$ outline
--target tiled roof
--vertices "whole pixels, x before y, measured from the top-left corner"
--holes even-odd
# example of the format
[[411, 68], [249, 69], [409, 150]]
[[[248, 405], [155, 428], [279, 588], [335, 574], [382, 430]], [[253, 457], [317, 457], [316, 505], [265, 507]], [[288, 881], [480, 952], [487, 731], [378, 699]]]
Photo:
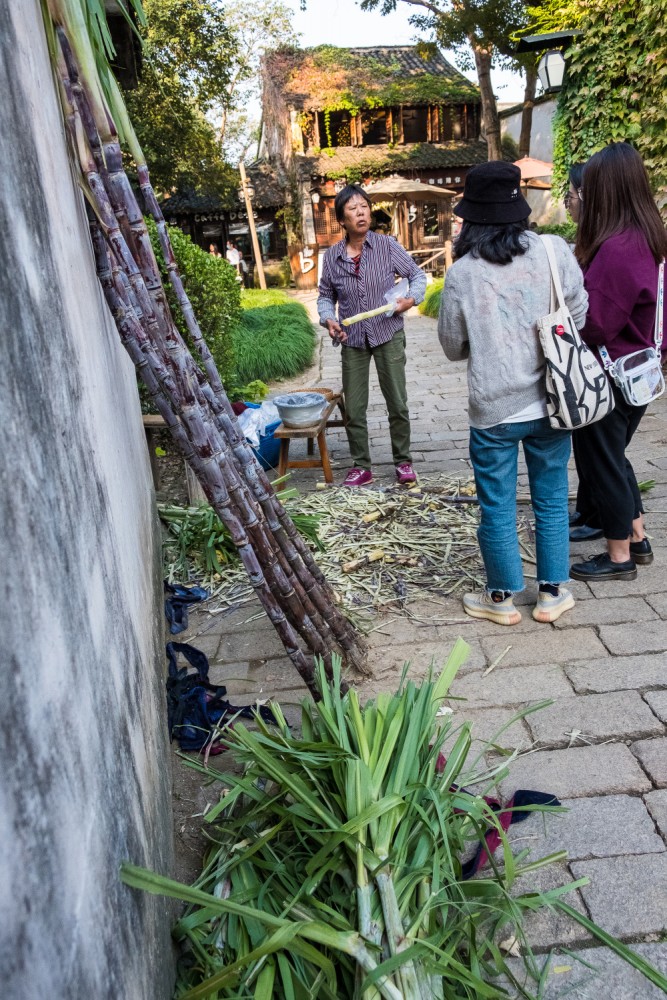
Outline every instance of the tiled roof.
[[198, 194], [193, 191], [177, 192], [160, 203], [163, 215], [173, 215], [195, 213], [202, 213], [219, 212], [228, 207], [228, 199], [222, 199], [219, 195], [205, 194]]
[[362, 147], [344, 147], [335, 149], [332, 155], [304, 156], [297, 159], [301, 177], [338, 175], [350, 168], [373, 174], [386, 174], [417, 169], [465, 167], [488, 161], [488, 148], [485, 141], [469, 142], [453, 141], [448, 143], [419, 143], [400, 146], [378, 145]]
[[369, 107], [381, 105], [385, 106], [479, 102], [479, 90], [445, 58], [436, 46], [431, 44], [418, 45], [340, 48], [326, 45], [308, 49], [281, 49], [266, 54], [263, 71], [289, 107], [301, 110], [313, 110], [336, 107], [336, 98], [345, 95], [345, 106]]
[[283, 171], [278, 167], [269, 164], [263, 160], [258, 160], [247, 168], [247, 175], [255, 190], [254, 203], [259, 207], [279, 207], [285, 205], [285, 193], [288, 183]]
[[[252, 201], [257, 208], [279, 207], [284, 205], [287, 181], [280, 169], [271, 166], [262, 159], [247, 167], [247, 178], [256, 191]], [[161, 207], [164, 215], [169, 215], [218, 212], [237, 208], [236, 187], [222, 196], [211, 194], [200, 194], [190, 191], [176, 193], [163, 201]]]

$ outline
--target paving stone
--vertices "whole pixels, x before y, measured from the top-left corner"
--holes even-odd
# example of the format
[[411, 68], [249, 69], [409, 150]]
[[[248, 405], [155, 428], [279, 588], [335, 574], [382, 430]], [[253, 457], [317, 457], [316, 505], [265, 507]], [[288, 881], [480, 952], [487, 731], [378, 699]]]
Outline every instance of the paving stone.
[[535, 740], [543, 744], [558, 745], [567, 745], [571, 738], [568, 734], [578, 730], [581, 734], [580, 741], [587, 742], [617, 737], [634, 738], [653, 735], [662, 735], [664, 728], [636, 691], [624, 691], [559, 699], [555, 704], [531, 715], [527, 721]]
[[645, 599], [661, 618], [667, 619], [667, 593], [650, 594], [647, 594]]
[[652, 786], [650, 781], [627, 746], [619, 743], [597, 746], [590, 746], [553, 750], [547, 750], [521, 755], [509, 767], [509, 777], [502, 781], [501, 790], [504, 795], [510, 795], [518, 788], [535, 789], [550, 793], [561, 799], [566, 799], [629, 792], [639, 793], [650, 791]]
[[504, 667], [500, 665], [485, 677], [479, 672], [469, 673], [455, 679], [450, 690], [452, 697], [465, 698], [462, 708], [478, 705], [517, 705], [549, 698], [572, 695], [572, 689], [561, 667], [555, 666]]
[[644, 768], [655, 785], [659, 788], [667, 787], [667, 737], [649, 740], [642, 740], [632, 744], [631, 749]]
[[[436, 667], [444, 665], [454, 645], [456, 633], [449, 640], [429, 641], [422, 641], [418, 644], [393, 644], [373, 651], [370, 664], [375, 680], [379, 682], [389, 677], [395, 686], [405, 663], [410, 662], [410, 676], [416, 678], [425, 676], [431, 664], [434, 663]], [[486, 659], [478, 643], [469, 642], [470, 652], [465, 664], [461, 667], [460, 674], [486, 666]]]
[[663, 654], [647, 654], [640, 656], [616, 657], [609, 656], [599, 659], [565, 665], [565, 672], [573, 684], [577, 693], [591, 693], [629, 689], [643, 689], [662, 686], [667, 687], [667, 665]]
[[657, 616], [656, 611], [641, 597], [611, 598], [604, 601], [586, 601], [579, 603], [554, 623], [555, 627], [560, 629], [578, 625], [596, 625], [655, 620]]
[[644, 800], [649, 812], [656, 824], [659, 831], [665, 839], [667, 836], [667, 789], [658, 789], [650, 792], [644, 796]]
[[585, 628], [557, 631], [549, 626], [543, 626], [538, 632], [528, 635], [518, 635], [510, 628], [505, 629], [502, 637], [482, 639], [482, 647], [490, 663], [510, 644], [512, 648], [503, 660], [505, 666], [566, 663], [574, 659], [590, 658], [602, 656], [606, 651], [593, 629]]
[[222, 634], [216, 654], [216, 659], [223, 662], [227, 661], [234, 662], [284, 656], [285, 649], [274, 629], [267, 623], [268, 627], [247, 631]]
[[[658, 593], [667, 590], [667, 564], [656, 560], [652, 565], [638, 567], [638, 576], [634, 581], [622, 580], [614, 580], [593, 582], [589, 584], [594, 595], [599, 598], [615, 598], [625, 596], [635, 596], [653, 593]], [[667, 515], [663, 515], [661, 527], [667, 527]], [[593, 550], [589, 546], [588, 555]], [[599, 547], [596, 551], [603, 551]], [[654, 530], [658, 530], [657, 524]]]
[[[578, 951], [575, 947], [572, 954], [537, 957], [538, 968], [542, 969], [546, 960], [550, 962], [543, 1000], [645, 1000], [664, 1000], [665, 993], [610, 949], [602, 948], [589, 948]], [[667, 944], [631, 944], [632, 950], [667, 975]], [[525, 977], [523, 963], [518, 959], [512, 959], [509, 964], [518, 981], [530, 992], [537, 990], [534, 980]], [[509, 995], [513, 997], [517, 996], [510, 986]], [[575, 960], [578, 954], [582, 961]]]
[[647, 692], [644, 696], [645, 701], [648, 703], [654, 713], [663, 723], [667, 723], [667, 691], [657, 691]]
[[667, 621], [643, 622], [641, 629], [629, 629], [622, 625], [602, 625], [599, 632], [601, 640], [611, 653], [618, 655], [625, 655], [663, 650], [667, 650]]
[[510, 840], [514, 849], [529, 849], [532, 859], [544, 857], [561, 850], [567, 850], [569, 859], [574, 860], [632, 854], [660, 853], [665, 850], [665, 844], [656, 831], [653, 821], [640, 797], [627, 795], [610, 795], [590, 798], [562, 799], [561, 804], [569, 810], [564, 813], [535, 814], [520, 824], [510, 828]]
[[661, 932], [667, 927], [667, 852], [660, 854], [652, 854], [573, 862], [570, 867], [576, 878], [588, 877], [591, 883], [580, 890], [592, 919], [610, 933], [622, 937]]
[[495, 708], [470, 710], [460, 704], [454, 708], [453, 722], [455, 727], [467, 720], [472, 722], [472, 738], [486, 743], [492, 741], [500, 747], [511, 750], [528, 748], [532, 743], [530, 733], [523, 720], [518, 720], [506, 727], [513, 714], [512, 710]]
[[[532, 913], [526, 913], [524, 927], [527, 939], [531, 947], [550, 948], [558, 946], [571, 946], [591, 938], [588, 932], [579, 924], [571, 918], [548, 907], [544, 907]], [[568, 884], [573, 881], [566, 864], [553, 864], [535, 872], [519, 877], [514, 884], [512, 895], [538, 891], [545, 892]], [[573, 890], [565, 895], [565, 899], [573, 908], [585, 914], [585, 907], [579, 891]]]

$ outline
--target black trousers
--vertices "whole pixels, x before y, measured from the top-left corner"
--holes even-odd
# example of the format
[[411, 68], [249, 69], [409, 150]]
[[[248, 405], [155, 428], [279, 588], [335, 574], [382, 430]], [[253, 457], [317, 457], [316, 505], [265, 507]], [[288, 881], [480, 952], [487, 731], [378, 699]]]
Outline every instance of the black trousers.
[[612, 385], [616, 406], [608, 416], [597, 422], [574, 431], [572, 436], [575, 461], [580, 484], [577, 497], [577, 510], [581, 513], [584, 523], [604, 529], [605, 539], [626, 540], [632, 533], [632, 521], [644, 513], [640, 492], [632, 466], [625, 452], [647, 408], [630, 406], [617, 387]]

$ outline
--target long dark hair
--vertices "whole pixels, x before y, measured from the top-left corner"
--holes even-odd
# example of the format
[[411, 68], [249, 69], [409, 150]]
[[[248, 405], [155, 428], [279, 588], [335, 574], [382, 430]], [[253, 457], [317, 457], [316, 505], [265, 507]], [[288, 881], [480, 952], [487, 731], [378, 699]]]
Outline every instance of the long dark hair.
[[509, 224], [480, 224], [464, 221], [459, 235], [456, 239], [453, 246], [454, 255], [457, 260], [469, 253], [475, 258], [481, 258], [491, 263], [502, 265], [509, 264], [514, 257], [525, 254], [529, 246], [529, 242], [525, 235], [528, 228], [528, 218], [518, 222]]
[[667, 234], [651, 192], [647, 173], [640, 155], [627, 142], [610, 143], [586, 162], [584, 188], [582, 194], [582, 214], [579, 222], [575, 252], [581, 267], [588, 265], [606, 240], [627, 230], [635, 229], [642, 232], [657, 264], [667, 253]]

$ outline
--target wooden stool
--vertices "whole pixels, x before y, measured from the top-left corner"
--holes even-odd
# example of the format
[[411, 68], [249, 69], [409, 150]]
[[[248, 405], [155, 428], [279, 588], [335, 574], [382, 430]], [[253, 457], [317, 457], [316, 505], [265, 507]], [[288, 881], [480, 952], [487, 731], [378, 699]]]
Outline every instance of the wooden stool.
[[[330, 464], [326, 439], [326, 431], [328, 427], [345, 425], [345, 411], [343, 395], [339, 392], [335, 393], [331, 392], [326, 407], [317, 423], [305, 428], [290, 428], [281, 423], [274, 433], [275, 438], [280, 439], [280, 450], [278, 476], [283, 477], [289, 468], [322, 468], [326, 482], [333, 483], [333, 476]], [[289, 452], [290, 440], [294, 438], [307, 438], [307, 454], [311, 457], [314, 453], [314, 442], [317, 438], [320, 459], [311, 458], [304, 460], [289, 461]], [[340, 418], [330, 419], [331, 415], [337, 407], [340, 412]]]

